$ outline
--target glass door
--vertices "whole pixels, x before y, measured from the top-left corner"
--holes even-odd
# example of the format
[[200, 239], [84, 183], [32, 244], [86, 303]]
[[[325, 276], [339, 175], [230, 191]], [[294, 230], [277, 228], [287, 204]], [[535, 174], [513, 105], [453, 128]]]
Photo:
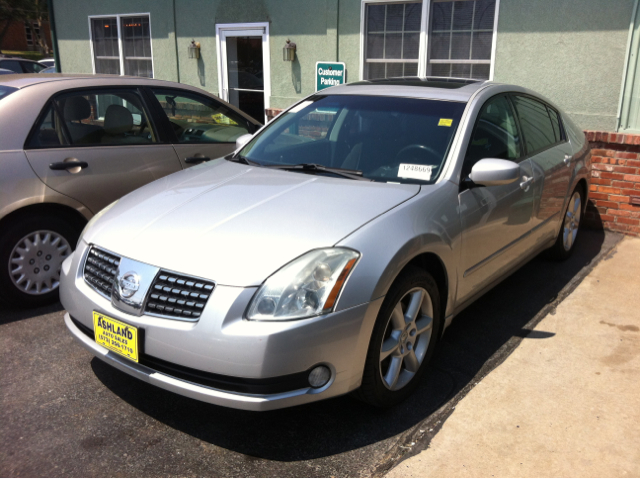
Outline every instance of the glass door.
[[220, 57], [221, 62], [222, 98], [262, 123], [266, 121], [265, 113], [267, 94], [264, 81], [268, 82], [268, 77], [265, 73], [265, 49], [268, 49], [267, 36], [265, 28], [253, 29], [225, 29], [220, 32]]

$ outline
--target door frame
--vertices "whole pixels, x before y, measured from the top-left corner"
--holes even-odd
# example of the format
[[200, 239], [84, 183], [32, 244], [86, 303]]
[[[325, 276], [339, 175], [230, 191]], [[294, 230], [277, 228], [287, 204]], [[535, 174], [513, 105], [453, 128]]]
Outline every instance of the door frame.
[[253, 30], [263, 30], [262, 37], [263, 69], [264, 91], [264, 123], [267, 123], [266, 109], [270, 107], [271, 86], [270, 77], [270, 58], [269, 35], [269, 22], [260, 22], [258, 23], [244, 23], [222, 24], [216, 24], [216, 42], [217, 56], [219, 97], [225, 101], [229, 102], [226, 71], [227, 60], [226, 55], [226, 49], [222, 46], [223, 38], [223, 33], [238, 32], [238, 36], [242, 36], [242, 31]]

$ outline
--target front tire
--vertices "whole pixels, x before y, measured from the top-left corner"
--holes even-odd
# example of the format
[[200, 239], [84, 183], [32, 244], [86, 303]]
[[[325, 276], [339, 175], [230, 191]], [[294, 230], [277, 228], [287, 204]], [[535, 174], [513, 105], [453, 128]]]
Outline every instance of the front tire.
[[584, 201], [584, 196], [581, 186], [577, 186], [571, 196], [564, 213], [562, 224], [555, 243], [549, 250], [549, 256], [553, 259], [561, 261], [568, 259], [574, 251], [581, 220]]
[[378, 315], [369, 348], [361, 387], [354, 394], [356, 398], [378, 407], [391, 407], [406, 399], [416, 388], [434, 351], [441, 326], [439, 293], [437, 285], [432, 276], [423, 270], [415, 267], [409, 267], [400, 275], [387, 294]]
[[11, 306], [34, 307], [52, 303], [58, 300], [61, 264], [74, 250], [80, 231], [78, 226], [63, 218], [48, 217], [41, 215], [21, 218], [8, 225], [7, 229], [0, 239], [0, 299]]

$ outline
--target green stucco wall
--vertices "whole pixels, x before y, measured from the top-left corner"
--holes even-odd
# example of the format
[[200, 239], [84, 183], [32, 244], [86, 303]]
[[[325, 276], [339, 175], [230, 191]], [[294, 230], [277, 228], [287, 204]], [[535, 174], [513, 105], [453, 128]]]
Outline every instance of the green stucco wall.
[[[347, 63], [347, 81], [358, 81], [360, 74], [360, 0], [54, 0], [62, 70], [66, 72], [91, 72], [88, 15], [150, 13], [155, 78], [184, 82], [219, 95], [215, 24], [266, 22], [270, 25], [271, 108], [284, 108], [315, 90], [314, 70], [316, 61], [339, 61]], [[496, 81], [520, 84], [542, 93], [560, 105], [585, 129], [615, 130], [629, 29], [634, 0], [501, 0], [500, 5], [494, 77]], [[283, 62], [281, 52], [287, 38], [298, 44], [295, 62]], [[201, 59], [188, 59], [187, 47], [192, 39], [201, 42]]]
[[61, 66], [64, 73], [92, 73], [92, 65], [88, 16], [96, 15], [125, 14], [134, 13], [149, 13], [152, 42], [152, 48], [154, 72], [156, 77], [173, 81], [177, 81], [177, 75], [172, 0], [54, 0], [54, 12], [59, 45]]
[[501, 0], [499, 16], [494, 81], [519, 84], [539, 92], [558, 104], [584, 129], [615, 131], [617, 124], [617, 116], [629, 28], [633, 7], [633, 0]]
[[[356, 0], [175, 0], [175, 27], [174, 25], [174, 0], [85, 0], [81, 2], [70, 0], [55, 0], [54, 5], [58, 31], [61, 65], [64, 73], [87, 73], [92, 71], [88, 19], [90, 15], [150, 13], [154, 70], [155, 78], [176, 81], [200, 87], [215, 94], [219, 94], [215, 25], [222, 23], [242, 23], [269, 22], [271, 67], [271, 89], [270, 108], [283, 108], [315, 91], [315, 62], [320, 61], [344, 61], [347, 65], [347, 78], [352, 81], [359, 79], [359, 58], [360, 2]], [[295, 62], [283, 62], [282, 50], [288, 38], [297, 44], [297, 53]], [[192, 39], [201, 42], [201, 56], [199, 60], [189, 59], [187, 47]], [[177, 32], [177, 59], [176, 54], [175, 32]]]

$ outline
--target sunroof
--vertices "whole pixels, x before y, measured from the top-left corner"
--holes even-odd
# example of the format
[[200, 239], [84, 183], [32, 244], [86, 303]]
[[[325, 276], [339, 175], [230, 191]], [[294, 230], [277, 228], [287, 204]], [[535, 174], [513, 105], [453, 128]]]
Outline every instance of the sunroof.
[[438, 88], [455, 89], [460, 88], [466, 85], [479, 82], [479, 80], [465, 79], [455, 79], [428, 77], [424, 78], [416, 77], [404, 77], [400, 78], [374, 79], [345, 84], [348, 86], [354, 86], [372, 84], [378, 84], [398, 86], [412, 86]]

